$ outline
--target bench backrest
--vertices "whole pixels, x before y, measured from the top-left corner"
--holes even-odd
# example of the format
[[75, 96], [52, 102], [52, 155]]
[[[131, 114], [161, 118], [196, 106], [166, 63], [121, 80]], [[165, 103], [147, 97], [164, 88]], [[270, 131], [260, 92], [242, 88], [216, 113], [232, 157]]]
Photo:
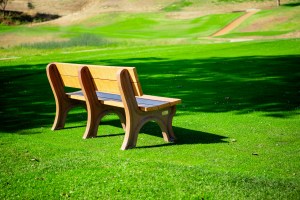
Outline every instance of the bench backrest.
[[127, 69], [130, 75], [131, 83], [133, 89], [136, 96], [142, 96], [143, 94], [142, 90], [135, 67], [123, 67], [109, 66], [87, 65], [80, 64], [60, 63], [51, 63], [55, 65], [61, 77], [63, 83], [65, 87], [81, 88], [79, 81], [78, 76], [79, 69], [83, 66], [87, 66], [92, 76], [93, 81], [96, 91], [116, 94], [120, 94], [117, 79], [117, 72], [121, 69]]

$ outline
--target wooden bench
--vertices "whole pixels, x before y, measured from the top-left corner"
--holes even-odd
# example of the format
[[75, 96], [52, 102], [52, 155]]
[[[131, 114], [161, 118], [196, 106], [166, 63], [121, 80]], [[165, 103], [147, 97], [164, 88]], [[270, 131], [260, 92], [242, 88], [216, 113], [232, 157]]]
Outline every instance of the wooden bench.
[[[122, 67], [106, 66], [86, 65], [63, 63], [52, 63], [47, 66], [47, 74], [51, 87], [53, 91], [56, 103], [56, 115], [52, 130], [60, 129], [64, 127], [65, 121], [69, 110], [76, 106], [82, 105], [86, 105], [88, 115], [87, 126], [83, 138], [89, 138], [97, 136], [98, 127], [102, 117], [111, 112], [115, 113], [119, 116], [122, 126], [125, 131], [125, 137], [121, 149], [123, 150], [135, 147], [136, 145], [138, 134], [142, 126], [149, 121], [155, 121], [161, 128], [164, 140], [168, 142], [173, 142], [175, 138], [172, 127], [172, 120], [176, 110], [176, 105], [182, 102], [180, 99], [160, 97], [143, 94], [135, 67]], [[64, 87], [80, 88], [80, 91], [66, 93]]]

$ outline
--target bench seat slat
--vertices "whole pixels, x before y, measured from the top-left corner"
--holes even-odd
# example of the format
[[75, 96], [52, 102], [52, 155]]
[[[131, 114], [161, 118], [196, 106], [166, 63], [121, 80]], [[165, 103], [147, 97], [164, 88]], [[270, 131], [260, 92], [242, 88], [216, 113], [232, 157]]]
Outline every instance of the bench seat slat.
[[181, 103], [181, 99], [174, 98], [170, 98], [158, 96], [148, 95], [144, 95], [142, 96], [141, 97], [141, 98], [150, 99], [163, 101], [167, 101], [168, 102], [172, 105], [180, 104]]
[[[181, 102], [181, 100], [180, 99], [170, 98], [161, 97], [149, 95], [145, 95], [137, 97], [136, 97], [139, 108], [143, 111], [151, 111], [160, 109], [172, 106], [177, 104]], [[98, 99], [102, 103], [106, 105], [110, 105], [120, 107], [124, 107], [122, 101], [121, 96], [117, 94], [113, 94], [101, 92], [96, 92]], [[68, 96], [73, 99], [76, 99], [84, 101], [85, 99], [82, 91], [77, 91], [75, 92], [67, 93]]]

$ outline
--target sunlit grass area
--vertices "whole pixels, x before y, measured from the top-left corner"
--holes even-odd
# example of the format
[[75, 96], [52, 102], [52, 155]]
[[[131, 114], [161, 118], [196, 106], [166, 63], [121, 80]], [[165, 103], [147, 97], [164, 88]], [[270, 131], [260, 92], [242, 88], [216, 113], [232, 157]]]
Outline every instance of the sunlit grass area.
[[299, 10], [300, 4], [293, 4], [291, 3], [275, 9], [263, 10], [259, 11], [248, 19], [240, 26], [231, 32], [230, 34], [226, 35], [226, 37], [233, 37], [254, 36], [273, 36], [285, 34], [298, 31], [300, 30], [299, 20], [300, 20]]
[[[74, 40], [74, 38], [82, 37], [82, 35], [94, 35], [94, 37], [99, 37], [119, 43], [120, 39], [135, 40], [141, 40], [144, 42], [149, 40], [173, 40], [180, 39], [186, 41], [198, 42], [198, 37], [208, 36], [212, 34], [243, 13], [232, 13], [211, 15], [190, 19], [172, 19], [166, 16], [166, 13], [142, 13], [130, 14], [124, 13], [112, 15], [108, 14], [102, 14], [87, 20], [81, 23], [68, 26], [47, 25], [33, 26], [22, 26], [12, 27], [1, 25], [0, 34], [4, 36], [12, 33], [16, 38], [23, 37], [38, 37], [51, 36], [57, 40], [64, 40], [59, 43], [66, 44], [65, 40]], [[49, 45], [52, 41], [48, 42], [43, 42]]]
[[[100, 198], [129, 199], [202, 199], [270, 199], [274, 198], [287, 199], [297, 199], [299, 195], [299, 121], [299, 70], [298, 65], [300, 57], [299, 39], [199, 45], [140, 46], [105, 48], [83, 47], [48, 50], [21, 49], [1, 50], [1, 55], [19, 56], [19, 58], [0, 61], [1, 81], [1, 116], [0, 155], [1, 199], [28, 198], [36, 199], [51, 198], [96, 199]], [[178, 141], [174, 144], [164, 143], [158, 125], [152, 123], [146, 124], [139, 135], [137, 148], [127, 151], [119, 150], [123, 139], [124, 133], [116, 116], [112, 115], [105, 118], [99, 129], [97, 138], [85, 140], [81, 139], [86, 123], [86, 113], [84, 109], [73, 110], [69, 115], [65, 129], [54, 132], [50, 130], [55, 115], [55, 102], [45, 72], [46, 65], [52, 61], [128, 66], [136, 66], [144, 92], [149, 94], [181, 98], [183, 102], [178, 108], [173, 125]]]
[[[74, 24], [60, 25], [53, 23], [12, 26], [0, 25], [0, 38], [13, 39], [31, 38], [29, 42], [0, 48], [0, 122], [0, 199], [227, 199], [300, 199], [300, 193], [300, 136], [300, 68], [300, 38], [278, 39], [267, 37], [252, 41], [230, 40], [243, 37], [278, 36], [299, 31], [299, 4], [290, 4], [274, 9], [261, 11], [257, 13], [227, 35], [213, 38], [208, 37], [244, 13], [240, 12], [207, 15], [182, 19], [171, 17], [170, 13], [186, 9], [193, 5], [201, 6], [208, 1], [180, 0], [169, 4], [158, 12], [132, 13], [119, 12], [113, 13], [102, 13]], [[82, 140], [88, 116], [84, 108], [73, 109], [68, 116], [65, 129], [54, 131], [50, 131], [55, 115], [55, 101], [46, 76], [46, 65], [52, 62], [65, 62], [87, 64], [136, 67], [143, 90], [145, 94], [178, 98], [182, 99], [173, 121], [173, 127], [177, 140], [174, 144], [164, 142], [158, 125], [152, 122], [145, 125], [140, 132], [136, 148], [126, 151], [119, 150], [125, 136], [117, 115], [109, 115], [104, 118], [99, 127], [97, 138]], [[215, 3], [237, 2], [234, 0], [219, 0]], [[278, 16], [285, 16], [283, 23], [278, 22]], [[49, 37], [49, 40], [35, 40], [43, 37]]]
[[[145, 45], [154, 44], [158, 45], [167, 44], [176, 44], [217, 42], [219, 40], [207, 40], [207, 38], [240, 16], [245, 12], [235, 12], [219, 14], [211, 14], [198, 17], [182, 18], [171, 17], [168, 12], [160, 11], [162, 12], [134, 13], [129, 13], [123, 12], [111, 14], [109, 13], [103, 13], [76, 23], [64, 25], [59, 25], [54, 23], [50, 23], [35, 25], [10, 26], [0, 25], [0, 36], [4, 38], [2, 42], [5, 48], [11, 44], [5, 45], [5, 40], [23, 40], [28, 37], [31, 41], [20, 43], [20, 45], [29, 46], [33, 48], [52, 48], [89, 45], [96, 46], [100, 46], [109, 44], [115, 46], [118, 44], [125, 45], [127, 44], [132, 45], [132, 43]], [[225, 35], [216, 37], [216, 39], [221, 38], [240, 38], [273, 37], [287, 34], [294, 35], [298, 33], [299, 29], [299, 4], [287, 4], [281, 7], [267, 10], [262, 10], [253, 15], [237, 28]], [[88, 41], [91, 37], [97, 40], [95, 43]], [[44, 40], [41, 38], [50, 38]]]

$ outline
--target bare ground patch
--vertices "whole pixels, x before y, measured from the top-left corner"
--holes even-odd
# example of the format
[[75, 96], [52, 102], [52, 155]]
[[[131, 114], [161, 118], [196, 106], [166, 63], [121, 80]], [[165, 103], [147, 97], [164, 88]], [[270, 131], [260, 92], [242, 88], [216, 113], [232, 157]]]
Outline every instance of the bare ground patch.
[[247, 38], [254, 39], [281, 39], [296, 38], [300, 38], [300, 30], [299, 30], [297, 31], [296, 31], [280, 35], [272, 36], [247, 36]]
[[229, 32], [240, 25], [242, 23], [248, 18], [253, 15], [260, 10], [249, 10], [251, 11], [247, 12], [243, 15], [233, 21], [226, 26], [222, 29], [213, 34], [212, 36], [218, 36], [223, 35]]
[[[8, 6], [7, 9], [17, 10], [25, 12], [37, 12], [62, 15], [63, 17], [52, 21], [44, 22], [42, 24], [53, 24], [63, 26], [79, 23], [88, 18], [94, 16], [96, 16], [101, 13], [110, 13], [113, 15], [117, 12], [159, 12], [166, 6], [176, 1], [172, 0], [166, 0], [162, 1], [156, 0], [145, 0], [141, 1], [135, 0], [61, 0], [30, 0], [34, 6], [34, 9], [29, 9], [27, 5], [28, 0], [12, 0]], [[181, 11], [177, 12], [167, 12], [165, 16], [175, 19], [190, 19], [200, 17], [205, 15], [222, 13], [240, 11], [244, 11], [252, 8], [263, 9], [267, 9], [276, 7], [276, 1], [265, 1], [267, 2], [235, 3], [231, 4], [225, 3], [217, 3], [209, 2], [205, 4], [201, 3], [194, 3], [192, 6], [186, 7]], [[12, 35], [6, 34], [1, 36], [0, 47], [5, 47], [14, 46], [26, 43], [32, 43], [54, 41], [63, 41], [55, 35], [46, 35], [38, 37], [36, 36], [25, 36], [14, 34]], [[252, 25], [242, 30], [244, 31], [252, 31], [259, 30], [267, 24], [275, 22], [283, 23], [287, 20], [285, 16], [279, 16], [273, 19], [265, 19], [265, 21], [259, 21]], [[299, 31], [279, 36], [271, 36], [274, 38], [278, 38], [299, 37]], [[290, 2], [287, 0], [282, 0], [282, 3]], [[254, 36], [248, 38], [264, 38]], [[36, 23], [35, 25], [39, 25], [42, 23]]]
[[242, 32], [254, 32], [267, 30], [272, 26], [283, 23], [287, 22], [290, 18], [291, 17], [285, 16], [272, 16], [274, 17], [262, 18], [258, 21], [256, 21], [248, 26], [239, 30]]
[[[165, 0], [161, 1], [157, 0], [101, 0], [45, 0], [31, 0], [30, 2], [34, 5], [34, 9], [29, 9], [27, 5], [28, 0], [12, 0], [8, 6], [8, 9], [25, 12], [36, 12], [52, 14], [57, 14], [63, 16], [62, 18], [52, 21], [51, 23], [62, 25], [66, 25], [79, 22], [85, 19], [102, 13], [127, 12], [156, 12], [160, 11], [167, 6], [178, 1], [174, 0]], [[183, 10], [179, 12], [171, 12], [167, 13], [168, 17], [176, 19], [187, 19], [194, 18], [206, 15], [238, 11], [244, 11], [251, 8], [262, 9], [266, 9], [276, 7], [276, 1], [255, 2], [257, 1], [240, 3], [223, 3], [215, 1], [209, 1], [201, 2], [193, 1], [194, 3], [187, 7], [183, 8]], [[288, 0], [282, 0], [282, 4], [290, 1]]]

